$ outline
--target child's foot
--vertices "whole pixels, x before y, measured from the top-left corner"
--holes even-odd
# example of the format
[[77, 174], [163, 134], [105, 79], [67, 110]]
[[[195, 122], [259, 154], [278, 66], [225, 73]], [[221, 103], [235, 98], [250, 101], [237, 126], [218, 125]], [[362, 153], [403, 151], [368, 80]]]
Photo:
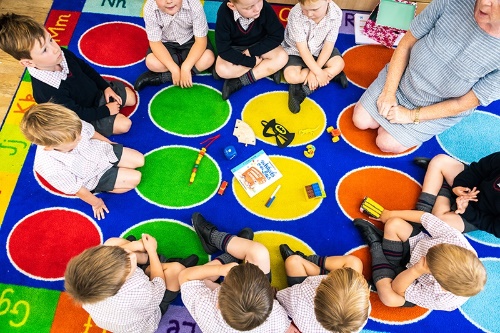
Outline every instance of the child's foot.
[[348, 80], [344, 72], [342, 70], [340, 73], [335, 76], [332, 80], [333, 81], [339, 83], [342, 87], [344, 89], [348, 87]]
[[213, 254], [219, 250], [214, 243], [211, 242], [210, 236], [213, 231], [218, 229], [215, 226], [206, 220], [199, 212], [194, 212], [191, 219], [192, 220], [192, 224], [199, 238], [204, 249], [207, 254]]
[[363, 219], [357, 218], [352, 221], [356, 227], [360, 232], [364, 240], [370, 248], [373, 243], [379, 242], [381, 243], [383, 239], [383, 231], [379, 229], [371, 223]]
[[282, 257], [283, 261], [287, 261], [285, 260], [292, 255], [298, 255], [303, 258], [307, 260], [307, 256], [303, 253], [299, 251], [294, 251], [286, 244], [281, 244], [279, 247], [280, 253]]
[[233, 79], [226, 79], [223, 86], [222, 91], [222, 98], [223, 100], [227, 100], [230, 96], [233, 93], [239, 90], [244, 86], [239, 78], [235, 78]]
[[149, 71], [147, 71], [140, 75], [134, 84], [134, 88], [137, 92], [141, 90], [145, 87], [151, 85], [156, 85], [154, 86], [160, 85], [169, 81], [171, 81], [171, 73], [169, 72], [160, 73]]
[[299, 84], [290, 84], [289, 87], [288, 104], [289, 110], [293, 113], [298, 113], [300, 110], [300, 105], [304, 100], [306, 96], [306, 95], [301, 86], [303, 85]]
[[429, 163], [431, 159], [426, 157], [415, 157], [413, 160], [414, 164], [415, 164], [420, 167], [424, 169], [425, 170], [427, 170]]

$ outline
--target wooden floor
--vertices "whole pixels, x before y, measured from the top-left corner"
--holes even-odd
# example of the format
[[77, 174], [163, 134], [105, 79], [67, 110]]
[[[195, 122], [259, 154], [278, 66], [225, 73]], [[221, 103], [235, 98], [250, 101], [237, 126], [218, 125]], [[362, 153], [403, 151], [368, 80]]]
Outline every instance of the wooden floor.
[[[15, 92], [24, 71], [24, 67], [19, 64], [18, 61], [14, 59], [9, 55], [0, 50], [0, 124], [2, 124]], [[0, 0], [0, 13], [12, 12], [18, 14], [30, 15], [39, 22], [43, 24], [45, 21], [53, 0]]]

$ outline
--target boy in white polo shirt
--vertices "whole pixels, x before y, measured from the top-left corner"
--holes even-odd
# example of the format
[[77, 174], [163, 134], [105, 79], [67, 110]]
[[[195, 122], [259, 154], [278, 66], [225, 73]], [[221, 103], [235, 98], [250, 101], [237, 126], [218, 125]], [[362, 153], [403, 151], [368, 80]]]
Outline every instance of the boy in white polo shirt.
[[146, 65], [149, 70], [139, 76], [133, 87], [138, 91], [149, 85], [159, 85], [166, 82], [170, 82], [183, 88], [192, 87], [192, 74], [198, 74], [212, 66], [215, 60], [213, 48], [207, 38], [208, 26], [203, 7], [199, 0], [147, 0], [143, 10], [146, 30], [150, 46], [146, 58]]
[[342, 20], [342, 13], [339, 7], [331, 0], [299, 0], [299, 3], [294, 6], [289, 13], [287, 26], [285, 30], [285, 36], [282, 45], [289, 56], [288, 62], [284, 69], [284, 78], [290, 84], [288, 105], [291, 112], [296, 113], [300, 112], [300, 105], [306, 96], [310, 94], [318, 88], [327, 85], [332, 79], [341, 84], [344, 89], [349, 83], [343, 71], [344, 63], [339, 51], [334, 47]]

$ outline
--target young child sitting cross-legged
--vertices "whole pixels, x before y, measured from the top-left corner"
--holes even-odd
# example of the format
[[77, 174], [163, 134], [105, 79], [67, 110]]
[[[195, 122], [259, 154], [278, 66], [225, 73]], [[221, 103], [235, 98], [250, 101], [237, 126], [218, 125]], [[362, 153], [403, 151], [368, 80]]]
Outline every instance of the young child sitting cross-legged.
[[300, 331], [321, 333], [334, 332], [359, 332], [366, 323], [370, 310], [370, 291], [367, 282], [362, 274], [363, 265], [360, 259], [352, 255], [323, 257], [316, 255], [305, 256], [301, 251], [294, 251], [286, 244], [282, 244], [279, 251], [285, 263], [285, 267], [289, 288], [278, 291], [276, 296]]
[[44, 27], [30, 17], [14, 14], [2, 14], [0, 18], [0, 49], [11, 55], [27, 68], [31, 76], [34, 100], [38, 103], [52, 102], [63, 105], [76, 112], [81, 119], [92, 124], [97, 132], [107, 137], [113, 134], [120, 134], [128, 132], [132, 124], [130, 119], [119, 113], [121, 107], [135, 105], [136, 97], [134, 92], [119, 81], [107, 82], [90, 66], [84, 61], [75, 56], [72, 52], [59, 46]]
[[214, 76], [226, 79], [222, 91], [222, 99], [227, 100], [231, 94], [245, 86], [267, 76], [271, 75], [275, 83], [279, 83], [281, 79], [281, 70], [288, 60], [288, 56], [280, 45], [283, 40], [284, 28], [270, 4], [266, 1], [260, 0], [226, 0], [219, 8], [216, 21], [215, 38], [218, 54], [216, 62]]
[[[251, 229], [245, 228], [236, 236], [220, 231], [212, 224], [204, 219], [200, 213], [193, 213], [192, 222], [205, 251], [210, 254], [220, 251], [226, 252], [202, 266], [188, 268], [179, 274], [179, 280], [181, 287], [181, 296], [184, 304], [200, 328], [202, 332], [230, 333], [243, 331], [255, 333], [285, 333], [298, 332], [291, 323], [285, 310], [274, 297], [274, 291], [270, 283], [271, 276], [269, 252], [262, 244], [252, 241], [253, 235]], [[220, 284], [213, 282], [224, 276], [224, 281]], [[240, 260], [244, 260], [242, 264], [237, 265]]]
[[[70, 260], [65, 271], [65, 288], [69, 295], [87, 311], [98, 326], [103, 329], [116, 333], [134, 332], [149, 333], [155, 332], [159, 324], [161, 317], [166, 311], [170, 303], [175, 299], [179, 292], [178, 274], [185, 268], [196, 265], [198, 261], [197, 255], [192, 255], [185, 259], [173, 259], [167, 263], [161, 263], [156, 251], [157, 247], [157, 242], [155, 238], [147, 234], [143, 234], [141, 239], [137, 240], [132, 236], [131, 241], [120, 238], [110, 238], [102, 245], [88, 249]], [[138, 267], [138, 263], [147, 266], [144, 271]]]
[[173, 82], [173, 84], [184, 88], [192, 86], [192, 74], [198, 74], [213, 65], [215, 58], [212, 46], [207, 37], [208, 29], [207, 19], [200, 0], [147, 0], [143, 10], [146, 30], [150, 47], [147, 52], [146, 59], [146, 65], [149, 71], [141, 74], [134, 84], [134, 88], [138, 91], [149, 85], [159, 85], [166, 82]]
[[342, 20], [342, 11], [332, 0], [300, 0], [290, 11], [282, 45], [289, 56], [289, 60], [283, 71], [285, 80], [290, 83], [288, 105], [291, 112], [296, 113], [300, 111], [300, 105], [306, 97], [318, 88], [325, 86], [332, 80], [340, 83], [343, 89], [349, 85], [343, 70], [344, 62], [338, 49], [334, 47]]
[[33, 106], [25, 112], [20, 124], [21, 131], [28, 140], [37, 145], [34, 163], [34, 170], [56, 189], [68, 195], [73, 194], [92, 206], [94, 217], [100, 220], [109, 212], [103, 200], [95, 196], [95, 192], [123, 193], [135, 188], [141, 180], [141, 173], [135, 169], [144, 165], [144, 157], [140, 152], [112, 142], [99, 133], [88, 123], [80, 119], [76, 113], [61, 105], [50, 103], [41, 103]]
[[374, 216], [384, 223], [384, 231], [380, 230], [371, 223], [362, 219], [355, 219], [354, 224], [360, 231], [363, 237], [369, 246], [372, 257], [372, 277], [377, 289], [380, 300], [387, 306], [396, 307], [417, 305], [429, 309], [451, 311], [456, 309], [482, 290], [486, 282], [487, 277], [485, 268], [472, 247], [462, 233], [430, 213], [409, 210], [395, 211], [384, 210]]

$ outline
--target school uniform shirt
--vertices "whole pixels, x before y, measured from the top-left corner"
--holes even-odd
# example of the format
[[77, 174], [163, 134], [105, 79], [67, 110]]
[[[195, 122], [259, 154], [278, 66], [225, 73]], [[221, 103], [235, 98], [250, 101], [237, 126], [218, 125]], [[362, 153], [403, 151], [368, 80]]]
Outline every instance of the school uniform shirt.
[[453, 183], [453, 187], [461, 186], [470, 188], [471, 189], [475, 187], [480, 191], [477, 197], [478, 202], [470, 201], [465, 211], [461, 216], [468, 222], [480, 229], [490, 233], [500, 238], [500, 152], [497, 152], [482, 158], [477, 162], [472, 162], [469, 167], [456, 176]]
[[[181, 287], [181, 296], [184, 304], [197, 324], [200, 328], [202, 332], [209, 333], [232, 333], [241, 332], [230, 327], [223, 318], [220, 311], [217, 307], [218, 298], [220, 286], [213, 290], [207, 287], [203, 281], [197, 280], [185, 282]], [[245, 332], [254, 333], [285, 333], [289, 327], [291, 322], [284, 308], [280, 305], [278, 301], [274, 300], [272, 312], [263, 324], [253, 329]]]
[[91, 191], [96, 187], [103, 174], [112, 167], [112, 164], [118, 161], [111, 144], [97, 139], [91, 139], [95, 132], [94, 127], [90, 124], [82, 121], [82, 126], [81, 139], [76, 147], [71, 152], [61, 152], [54, 150], [45, 150], [45, 146], [38, 146], [36, 152], [34, 163], [34, 170], [38, 173], [50, 184], [58, 190], [66, 194], [76, 194], [83, 186]]
[[136, 268], [132, 276], [130, 276], [116, 294], [101, 301], [96, 303], [82, 305], [99, 327], [108, 331], [116, 333], [152, 333], [156, 331], [161, 319], [161, 313], [159, 305], [164, 295], [166, 288], [164, 281], [159, 277], [154, 278], [151, 282], [140, 268]]
[[89, 122], [101, 119], [110, 116], [109, 108], [105, 105], [99, 106], [99, 102], [105, 89], [110, 86], [91, 66], [67, 49], [61, 48], [63, 57], [61, 65], [64, 72], [40, 70], [36, 68], [28, 68], [32, 81], [33, 94], [34, 98], [37, 103], [43, 103], [51, 101], [57, 104], [63, 105], [77, 113], [80, 119]]
[[297, 46], [297, 42], [307, 42], [308, 48], [313, 56], [318, 57], [326, 41], [335, 44], [337, 39], [342, 19], [342, 10], [333, 2], [329, 2], [326, 14], [318, 24], [302, 13], [301, 3], [297, 3], [290, 11], [282, 45], [286, 52], [290, 55], [300, 56]]
[[180, 9], [176, 14], [172, 16], [161, 11], [158, 7], [155, 0], [147, 0], [143, 10], [146, 32], [149, 41], [154, 42], [160, 41], [163, 42], [175, 42], [181, 45], [189, 41], [194, 37], [203, 37], [207, 36], [208, 30], [208, 24], [202, 4], [199, 0], [182, 0], [182, 4]]
[[[263, 3], [263, 7], [258, 18], [254, 19], [244, 30], [239, 19], [235, 20], [235, 16], [233, 12], [227, 5], [228, 1], [224, 1], [220, 6], [217, 15], [215, 34], [215, 38], [218, 54], [221, 58], [236, 65], [240, 65], [251, 68], [255, 67], [256, 63], [255, 56], [260, 56], [280, 46], [283, 40], [284, 28], [270, 4], [265, 1]], [[250, 58], [232, 47], [243, 48], [249, 48]]]
[[[421, 218], [422, 225], [428, 233], [422, 232], [414, 236], [409, 239], [410, 249], [410, 260], [406, 267], [409, 268], [416, 264], [423, 256], [425, 256], [430, 248], [436, 245], [445, 243], [459, 246], [467, 249], [471, 251], [477, 256], [476, 252], [461, 233], [433, 215], [429, 213], [424, 213]], [[464, 297], [455, 295], [448, 291], [445, 291], [431, 274], [423, 274], [408, 287], [405, 292], [405, 299], [408, 301], [427, 309], [451, 311], [456, 309], [466, 302], [469, 297]]]

